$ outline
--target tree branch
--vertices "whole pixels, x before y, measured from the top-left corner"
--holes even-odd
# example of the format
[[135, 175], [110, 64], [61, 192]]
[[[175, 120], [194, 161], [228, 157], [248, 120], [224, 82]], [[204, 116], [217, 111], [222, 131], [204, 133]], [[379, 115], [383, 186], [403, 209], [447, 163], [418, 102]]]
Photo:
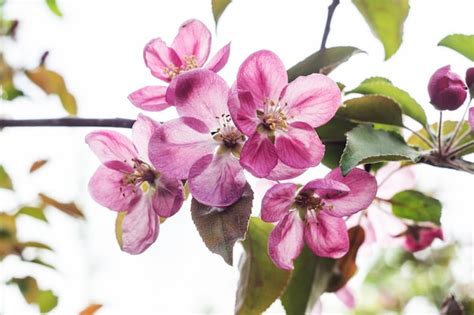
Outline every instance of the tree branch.
[[325, 28], [324, 31], [320, 49], [322, 50], [326, 48], [326, 44], [328, 36], [329, 35], [331, 22], [336, 8], [339, 5], [340, 1], [341, 0], [333, 0], [333, 1], [328, 7], [328, 11]]
[[136, 120], [122, 118], [104, 119], [82, 118], [60, 118], [56, 119], [26, 119], [22, 120], [10, 119], [0, 119], [0, 129], [6, 127], [102, 127], [125, 128], [131, 128]]

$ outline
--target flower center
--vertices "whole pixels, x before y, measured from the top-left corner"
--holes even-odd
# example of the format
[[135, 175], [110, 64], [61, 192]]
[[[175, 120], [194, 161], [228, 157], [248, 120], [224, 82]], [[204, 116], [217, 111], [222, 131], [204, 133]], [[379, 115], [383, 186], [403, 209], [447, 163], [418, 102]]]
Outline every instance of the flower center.
[[245, 136], [235, 127], [229, 114], [223, 114], [215, 118], [219, 121], [219, 126], [216, 131], [212, 132], [214, 140], [221, 144], [220, 145], [218, 152], [224, 153], [230, 151], [238, 157], [242, 148]]
[[[303, 191], [298, 194], [295, 198], [294, 205], [298, 212], [302, 220], [307, 221], [307, 220], [316, 219], [317, 215], [321, 210], [326, 209], [330, 209], [333, 207], [330, 205], [328, 206], [318, 195], [312, 192], [308, 191]], [[306, 216], [309, 215], [309, 217]]]
[[163, 72], [171, 79], [175, 78], [179, 74], [193, 69], [198, 68], [197, 60], [196, 60], [195, 56], [185, 56], [184, 59], [184, 64], [178, 67], [177, 66], [173, 64], [169, 64], [168, 66], [163, 69]]
[[132, 186], [132, 192], [136, 194], [136, 189], [137, 187], [143, 191], [143, 192], [147, 192], [150, 187], [154, 187], [155, 183], [155, 180], [158, 175], [152, 167], [146, 163], [138, 159], [134, 158], [132, 159], [133, 167], [133, 172], [124, 174], [122, 180], [122, 184], [120, 188], [123, 197], [125, 197], [125, 187]]
[[267, 131], [274, 131], [278, 129], [285, 131], [287, 131], [288, 123], [288, 119], [285, 110], [287, 106], [287, 102], [280, 100], [276, 102], [272, 100], [268, 99], [264, 101], [264, 107], [263, 111], [257, 109], [257, 116], [261, 121], [260, 125]]

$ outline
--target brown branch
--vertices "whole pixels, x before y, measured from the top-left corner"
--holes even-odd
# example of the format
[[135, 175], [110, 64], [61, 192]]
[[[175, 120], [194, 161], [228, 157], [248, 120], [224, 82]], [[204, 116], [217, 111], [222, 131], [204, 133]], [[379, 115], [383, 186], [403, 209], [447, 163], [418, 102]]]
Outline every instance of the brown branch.
[[326, 48], [326, 44], [328, 36], [329, 35], [331, 22], [336, 8], [339, 5], [340, 1], [341, 0], [333, 0], [333, 1], [328, 7], [328, 11], [325, 28], [324, 31], [320, 49], [322, 50]]
[[102, 127], [125, 128], [131, 128], [136, 120], [122, 118], [104, 119], [82, 118], [58, 118], [56, 119], [25, 119], [21, 120], [11, 119], [0, 119], [0, 129], [6, 127]]

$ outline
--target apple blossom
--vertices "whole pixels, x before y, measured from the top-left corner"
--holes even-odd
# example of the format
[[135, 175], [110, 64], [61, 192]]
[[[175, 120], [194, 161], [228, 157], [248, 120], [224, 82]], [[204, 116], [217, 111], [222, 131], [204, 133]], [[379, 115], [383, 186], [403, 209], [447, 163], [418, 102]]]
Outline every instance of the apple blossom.
[[431, 77], [429, 81], [428, 90], [432, 105], [439, 110], [455, 110], [463, 104], [467, 95], [467, 87], [459, 75], [451, 71], [450, 66], [448, 65], [437, 70]]
[[430, 246], [436, 237], [442, 240], [444, 239], [443, 232], [441, 228], [436, 226], [420, 226], [416, 225], [414, 226], [408, 226], [406, 231], [401, 235], [405, 237], [403, 246], [407, 251], [414, 252], [422, 250]]

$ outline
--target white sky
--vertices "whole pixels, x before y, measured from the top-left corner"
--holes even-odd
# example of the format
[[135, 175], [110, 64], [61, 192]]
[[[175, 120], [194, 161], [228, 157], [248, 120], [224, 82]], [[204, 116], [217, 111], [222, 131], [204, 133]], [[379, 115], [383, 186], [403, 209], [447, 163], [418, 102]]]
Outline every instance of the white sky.
[[[100, 314], [232, 313], [238, 274], [237, 266], [228, 267], [219, 256], [210, 253], [201, 241], [191, 221], [188, 201], [178, 214], [162, 225], [158, 241], [145, 253], [139, 256], [131, 256], [120, 251], [115, 241], [114, 230], [115, 214], [93, 202], [86, 191], [88, 179], [99, 164], [82, 139], [90, 129], [44, 129], [6, 129], [0, 133], [0, 163], [11, 173], [17, 190], [16, 195], [0, 190], [0, 210], [10, 210], [15, 204], [32, 202], [39, 190], [64, 201], [77, 200], [87, 214], [87, 224], [69, 218], [52, 210], [48, 212], [51, 228], [23, 217], [19, 223], [23, 239], [40, 239], [57, 249], [55, 253], [44, 256], [59, 268], [59, 273], [38, 268], [24, 267], [14, 258], [5, 260], [0, 266], [0, 281], [12, 276], [36, 275], [42, 288], [54, 290], [60, 297], [60, 303], [52, 314], [74, 314], [92, 302], [103, 303], [104, 307]], [[138, 112], [125, 97], [140, 86], [161, 83], [150, 75], [142, 60], [142, 48], [150, 38], [161, 37], [170, 43], [182, 22], [190, 18], [198, 18], [214, 31], [210, 0], [136, 1], [89, 0], [85, 1], [57, 0], [65, 16], [62, 20], [51, 14], [42, 0], [8, 0], [5, 16], [21, 19], [17, 44], [6, 44], [8, 61], [16, 65], [35, 67], [43, 50], [51, 50], [48, 66], [65, 75], [67, 85], [78, 100], [80, 117], [119, 117], [134, 118]], [[383, 49], [350, 1], [342, 1], [336, 12], [327, 46], [353, 45], [367, 51], [369, 55], [358, 55], [332, 73], [332, 78], [352, 88], [369, 76], [386, 76], [425, 105], [429, 103], [426, 88], [430, 75], [441, 66], [452, 64], [454, 70], [464, 75], [465, 69], [472, 65], [467, 59], [445, 48], [436, 47], [437, 42], [446, 35], [456, 33], [474, 34], [473, 16], [474, 0], [419, 0], [414, 1], [406, 24], [404, 42], [398, 53], [387, 62], [383, 62]], [[217, 36], [213, 40], [213, 52], [232, 40], [230, 62], [221, 73], [230, 85], [241, 62], [252, 52], [263, 48], [275, 51], [289, 67], [318, 49], [329, 1], [234, 0], [222, 17]], [[418, 168], [419, 187], [426, 192], [433, 192], [444, 204], [443, 222], [448, 240], [458, 239], [472, 245], [473, 237], [472, 227], [473, 207], [469, 202], [474, 182], [471, 175], [422, 166]], [[0, 114], [18, 118], [58, 117], [65, 115], [56, 98], [46, 96], [24, 78], [18, 77], [16, 83], [32, 97], [0, 105]], [[0, 314], [36, 314], [36, 309], [25, 304], [17, 287], [0, 287]], [[468, 247], [458, 272], [470, 281], [474, 280], [472, 247]], [[51, 163], [31, 177], [27, 172], [32, 162], [39, 158], [49, 158]], [[328, 171], [322, 165], [304, 176], [301, 182], [324, 174]], [[173, 110], [150, 115], [158, 120], [166, 120], [174, 116]], [[436, 121], [438, 113], [426, 106], [430, 120]], [[278, 301], [269, 313], [278, 313], [282, 311]], [[253, 213], [258, 214], [260, 199], [257, 195]], [[459, 118], [461, 112], [448, 114], [452, 119]], [[262, 183], [256, 191], [264, 191]], [[239, 248], [234, 260], [238, 262]]]

